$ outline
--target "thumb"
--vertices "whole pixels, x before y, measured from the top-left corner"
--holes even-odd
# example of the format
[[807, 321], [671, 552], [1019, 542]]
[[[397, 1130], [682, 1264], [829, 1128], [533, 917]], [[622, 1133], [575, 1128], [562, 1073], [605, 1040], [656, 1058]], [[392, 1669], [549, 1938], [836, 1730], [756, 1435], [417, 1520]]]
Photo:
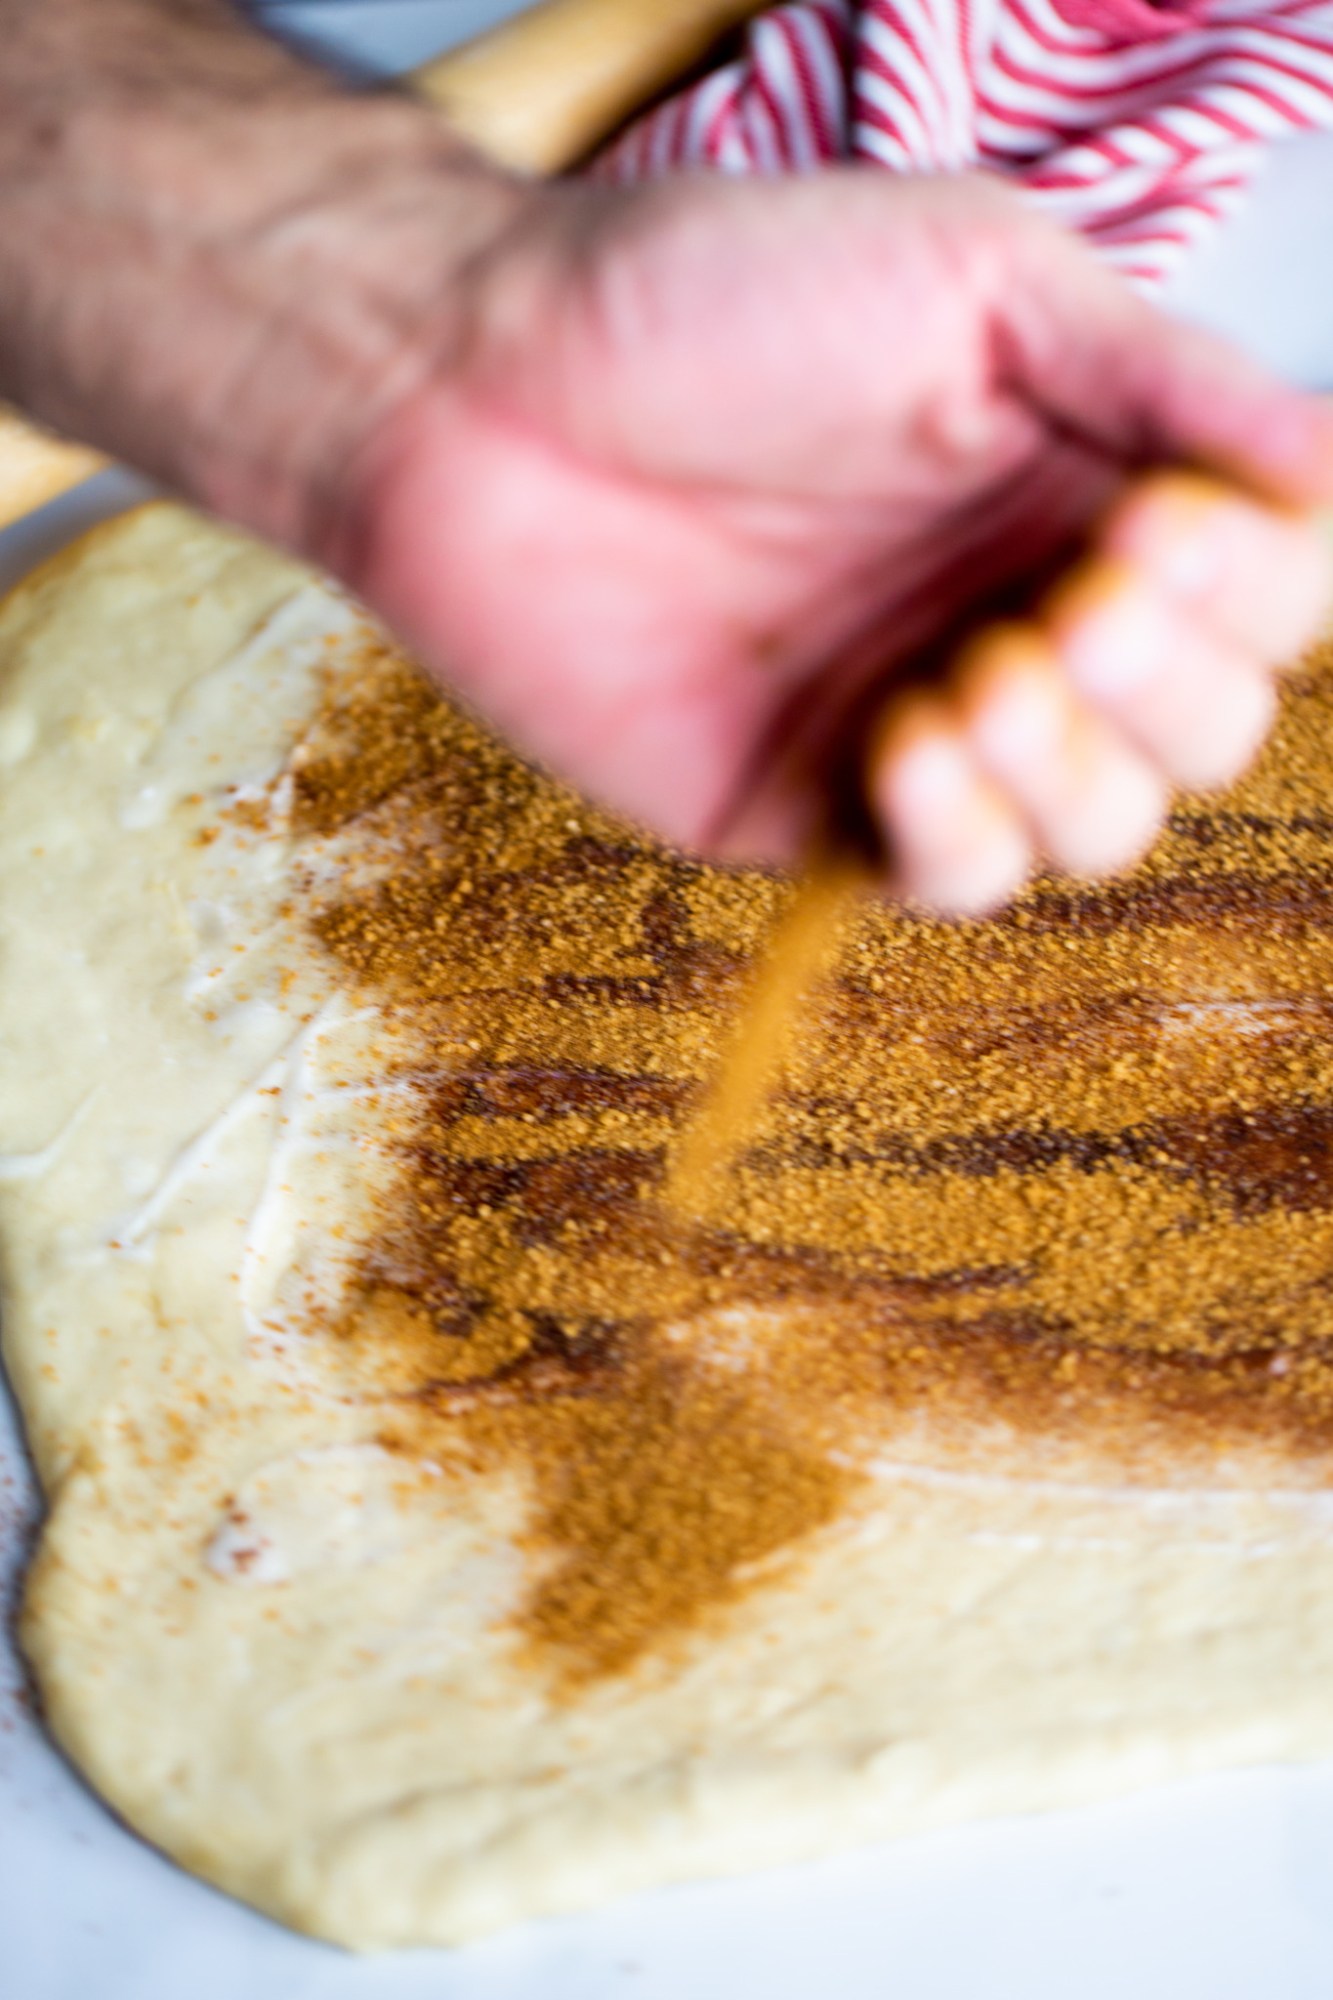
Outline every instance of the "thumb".
[[1030, 213], [1025, 228], [1009, 231], [1002, 256], [994, 261], [991, 305], [999, 371], [1013, 393], [1080, 439], [1136, 463], [1185, 461], [1227, 476], [1277, 501], [1302, 507], [1333, 503], [1333, 405], [1289, 388], [1225, 341], [1168, 317], [1103, 267], [1076, 238]]

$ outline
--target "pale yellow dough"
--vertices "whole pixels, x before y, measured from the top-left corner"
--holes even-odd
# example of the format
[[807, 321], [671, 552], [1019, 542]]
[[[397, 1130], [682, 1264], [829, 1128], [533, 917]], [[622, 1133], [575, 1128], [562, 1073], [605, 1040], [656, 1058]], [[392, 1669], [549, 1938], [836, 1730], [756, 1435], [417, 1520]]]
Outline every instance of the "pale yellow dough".
[[297, 1326], [297, 1301], [333, 1296], [383, 1159], [385, 1023], [347, 998], [283, 912], [296, 847], [221, 809], [270, 785], [362, 621], [338, 594], [278, 557], [169, 507], [154, 507], [107, 526], [25, 584], [0, 610], [0, 1183], [5, 1355], [50, 1505], [22, 1627], [53, 1730], [96, 1787], [132, 1825], [186, 1865], [288, 1923], [356, 1947], [446, 1942], [682, 1876], [738, 1870], [979, 1814], [1066, 1804], [1211, 1766], [1333, 1750], [1333, 1500], [1256, 1457], [1150, 1491], [1068, 1471], [1043, 1483], [1001, 1439], [980, 1467], [915, 1429], [880, 1462], [872, 1497], [692, 1641], [669, 1671], [648, 1667], [559, 1701], [524, 1661], [505, 1616], [522, 1588], [525, 1493], [517, 1481], [459, 1482], [381, 1451], [366, 1404], [311, 1373]]

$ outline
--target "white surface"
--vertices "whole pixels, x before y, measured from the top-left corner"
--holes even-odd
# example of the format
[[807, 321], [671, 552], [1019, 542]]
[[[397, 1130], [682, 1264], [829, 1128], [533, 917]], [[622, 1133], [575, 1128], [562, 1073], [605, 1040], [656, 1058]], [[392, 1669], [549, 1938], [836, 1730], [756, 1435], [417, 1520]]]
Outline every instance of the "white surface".
[[[1171, 1788], [1115, 1807], [956, 1831], [795, 1871], [643, 1897], [593, 1917], [532, 1926], [467, 1951], [361, 1962], [287, 1934], [186, 1877], [122, 1830], [61, 1762], [34, 1721], [6, 1629], [0, 1627], [0, 1995], [7, 2000], [432, 2000], [824, 2000], [1189, 2000], [1328, 2000], [1333, 1993], [1333, 1770], [1253, 1773]], [[1181, 309], [1224, 328], [1309, 386], [1333, 387], [1333, 273], [1328, 220], [1333, 211], [1333, 141], [1295, 145], [1274, 166], [1246, 218], [1184, 274], [1174, 296]], [[502, 0], [301, 0], [280, 10], [305, 26], [332, 23], [358, 56], [408, 63], [512, 8]], [[0, 587], [79, 528], [142, 490], [113, 474], [0, 537]], [[31, 1482], [0, 1391], [0, 1595], [14, 1589], [34, 1508]]]
[[[1261, 1772], [1173, 1787], [1125, 1804], [1033, 1820], [998, 1822], [735, 1882], [672, 1891], [623, 1902], [597, 1916], [533, 1925], [464, 1951], [357, 1960], [284, 1932], [179, 1872], [118, 1827], [50, 1749], [21, 1702], [14, 1664], [0, 1655], [0, 1990], [7, 2000], [429, 2000], [873, 2000], [1269, 2000], [1327, 2000], [1333, 1989], [1333, 1771]], [[0, 1563], [12, 1568], [21, 1538], [15, 1492], [0, 1469]], [[0, 1462], [20, 1463], [0, 1408]]]
[[467, 39], [508, 14], [521, 11], [526, 0], [242, 0], [274, 25], [324, 43], [372, 69], [390, 71], [414, 66], [456, 42]]
[[1172, 307], [1229, 335], [1288, 378], [1316, 390], [1333, 391], [1333, 136], [1319, 133], [1274, 149], [1246, 207], [1229, 227], [1182, 268], [1165, 299]]

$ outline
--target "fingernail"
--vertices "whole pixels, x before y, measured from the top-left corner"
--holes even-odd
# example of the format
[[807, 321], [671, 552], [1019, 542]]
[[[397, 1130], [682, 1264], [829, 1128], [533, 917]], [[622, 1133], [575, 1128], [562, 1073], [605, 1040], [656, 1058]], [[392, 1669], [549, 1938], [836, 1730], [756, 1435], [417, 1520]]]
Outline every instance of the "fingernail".
[[955, 808], [970, 796], [975, 778], [966, 753], [943, 736], [926, 736], [887, 753], [881, 767], [881, 786], [891, 810], [909, 820], [919, 815], [933, 817], [947, 809]]
[[1019, 678], [990, 692], [976, 710], [972, 725], [973, 740], [982, 757], [1003, 771], [1026, 765], [1051, 752], [1060, 743], [1063, 719], [1049, 687], [1027, 678]]
[[1150, 592], [1141, 586], [1125, 586], [1068, 627], [1061, 645], [1072, 681], [1084, 692], [1093, 696], [1119, 696], [1144, 686], [1159, 675], [1173, 635], [1171, 620]]
[[1048, 841], [1061, 866], [1077, 875], [1100, 877], [1128, 866], [1148, 848], [1160, 827], [1168, 803], [1164, 784], [1152, 767], [1132, 753], [1104, 755], [1087, 774], [1074, 808]]
[[916, 879], [908, 886], [912, 899], [944, 915], [964, 918], [985, 916], [1010, 900], [1022, 886], [1031, 866], [1031, 851], [1018, 826], [999, 816], [991, 816], [988, 824], [973, 828], [973, 837], [961, 853], [927, 855], [919, 858]]
[[1163, 539], [1159, 557], [1160, 573], [1170, 588], [1191, 599], [1202, 598], [1221, 578], [1227, 566], [1233, 539], [1224, 516], [1216, 509], [1211, 519], [1202, 522], [1196, 517], [1188, 526], [1181, 524], [1173, 534]]
[[1147, 476], [1128, 489], [1107, 528], [1103, 547], [1114, 559], [1147, 571], [1175, 592], [1191, 597], [1204, 594], [1222, 575], [1230, 558], [1235, 511], [1231, 488], [1212, 476], [1176, 471]]

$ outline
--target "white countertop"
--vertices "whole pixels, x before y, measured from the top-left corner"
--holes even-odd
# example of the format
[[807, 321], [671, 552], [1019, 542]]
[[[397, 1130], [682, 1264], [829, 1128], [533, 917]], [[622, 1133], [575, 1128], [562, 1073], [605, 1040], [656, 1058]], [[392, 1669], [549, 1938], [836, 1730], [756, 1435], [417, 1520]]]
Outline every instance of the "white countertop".
[[[30, 1715], [14, 1650], [0, 1630], [0, 1991], [6, 2000], [430, 2000], [820, 2000], [1237, 2000], [1328, 2000], [1333, 1993], [1333, 1766], [1297, 1772], [1263, 1771], [1175, 1786], [1115, 1806], [958, 1830], [791, 1871], [645, 1896], [590, 1917], [533, 1925], [467, 1951], [360, 1961], [285, 1933], [179, 1872], [119, 1827], [55, 1753]], [[1300, 382], [1333, 389], [1333, 140], [1296, 142], [1274, 162], [1249, 211], [1183, 275], [1172, 296], [1177, 307], [1230, 332]], [[330, 32], [356, 57], [402, 66], [514, 9], [502, 0], [292, 0], [274, 10], [304, 28]], [[139, 490], [123, 475], [110, 475], [0, 538], [0, 586], [91, 519]], [[0, 1392], [0, 1594], [15, 1584], [34, 1497], [10, 1415]]]

